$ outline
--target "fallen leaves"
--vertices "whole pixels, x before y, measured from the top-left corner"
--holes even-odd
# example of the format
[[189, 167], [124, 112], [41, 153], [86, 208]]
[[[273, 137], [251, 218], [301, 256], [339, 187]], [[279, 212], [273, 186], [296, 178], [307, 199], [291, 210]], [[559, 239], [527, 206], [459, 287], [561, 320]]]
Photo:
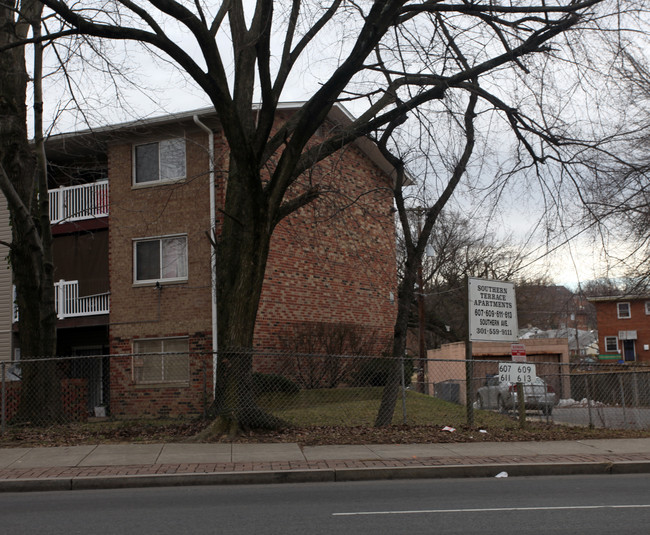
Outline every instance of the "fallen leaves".
[[[297, 443], [302, 446], [312, 445], [397, 444], [430, 443], [523, 441], [574, 440], [590, 438], [627, 438], [650, 437], [650, 431], [591, 429], [580, 427], [555, 426], [542, 423], [530, 423], [527, 429], [492, 427], [478, 429], [458, 425], [453, 432], [445, 431], [442, 425], [397, 425], [380, 428], [367, 427], [319, 426], [292, 428], [275, 431], [251, 431], [241, 434], [233, 440], [226, 437], [211, 437], [210, 442], [267, 443]], [[188, 441], [211, 423], [203, 420], [188, 421], [166, 421], [150, 420], [137, 422], [110, 421], [81, 424], [71, 424], [38, 429], [25, 427], [9, 427], [5, 435], [0, 438], [0, 447], [37, 446], [66, 446], [105, 443], [155, 443]]]

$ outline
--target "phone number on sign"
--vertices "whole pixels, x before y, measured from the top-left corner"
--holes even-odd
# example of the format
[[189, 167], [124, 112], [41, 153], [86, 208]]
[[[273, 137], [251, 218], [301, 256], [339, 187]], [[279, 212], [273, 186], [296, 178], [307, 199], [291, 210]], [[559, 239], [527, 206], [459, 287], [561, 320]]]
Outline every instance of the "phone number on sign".
[[512, 329], [485, 328], [479, 328], [481, 327], [475, 329], [476, 334], [491, 335], [510, 336], [514, 335]]

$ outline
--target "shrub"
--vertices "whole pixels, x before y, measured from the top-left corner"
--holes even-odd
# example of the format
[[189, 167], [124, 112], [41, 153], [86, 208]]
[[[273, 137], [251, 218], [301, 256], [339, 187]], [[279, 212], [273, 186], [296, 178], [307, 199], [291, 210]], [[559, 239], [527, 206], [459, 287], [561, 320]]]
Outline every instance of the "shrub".
[[[387, 383], [390, 369], [394, 362], [392, 358], [373, 358], [369, 359], [364, 359], [354, 374], [354, 386], [385, 386]], [[412, 357], [408, 356], [404, 360], [404, 379], [405, 385], [411, 384], [411, 377], [413, 373], [414, 366]]]
[[295, 394], [300, 390], [298, 385], [289, 379], [283, 376], [275, 374], [267, 374], [255, 372], [252, 375], [252, 384], [253, 392], [257, 395], [268, 393], [278, 392], [290, 394]]

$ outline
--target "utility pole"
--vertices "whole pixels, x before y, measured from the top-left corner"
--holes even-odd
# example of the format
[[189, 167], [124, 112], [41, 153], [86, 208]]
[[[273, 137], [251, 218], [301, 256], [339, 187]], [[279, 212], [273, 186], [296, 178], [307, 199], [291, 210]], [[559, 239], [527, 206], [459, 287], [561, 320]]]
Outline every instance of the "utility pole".
[[[427, 364], [426, 335], [426, 320], [423, 265], [424, 255], [429, 255], [427, 247], [427, 252], [422, 254], [419, 261], [417, 280], [418, 289], [417, 293], [418, 315], [419, 362], [417, 376], [416, 391], [420, 393], [426, 393], [426, 375], [425, 368]], [[422, 207], [413, 207], [408, 210], [417, 215], [418, 242], [422, 233], [422, 225], [421, 221], [422, 215], [426, 213], [426, 209]]]
[[420, 365], [418, 368], [418, 392], [422, 393], [426, 393], [425, 378], [424, 368], [427, 364], [426, 343], [425, 338], [426, 332], [425, 309], [424, 297], [423, 278], [422, 260], [421, 259], [418, 271], [418, 284], [419, 288], [418, 297], [419, 340], [419, 349]]

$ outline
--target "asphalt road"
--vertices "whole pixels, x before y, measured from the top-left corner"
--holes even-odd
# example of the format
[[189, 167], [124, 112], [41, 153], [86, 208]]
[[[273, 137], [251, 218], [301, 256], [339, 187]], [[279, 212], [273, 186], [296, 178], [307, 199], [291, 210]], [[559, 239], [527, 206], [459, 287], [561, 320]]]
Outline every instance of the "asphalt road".
[[406, 533], [467, 534], [583, 534], [646, 534], [650, 520], [650, 476], [602, 476], [390, 481], [351, 483], [195, 487], [5, 494], [0, 497], [0, 525], [3, 533], [20, 534], [61, 534], [94, 533], [110, 534], [153, 533], [162, 535], [190, 533], [323, 534], [327, 533], [384, 534]]

